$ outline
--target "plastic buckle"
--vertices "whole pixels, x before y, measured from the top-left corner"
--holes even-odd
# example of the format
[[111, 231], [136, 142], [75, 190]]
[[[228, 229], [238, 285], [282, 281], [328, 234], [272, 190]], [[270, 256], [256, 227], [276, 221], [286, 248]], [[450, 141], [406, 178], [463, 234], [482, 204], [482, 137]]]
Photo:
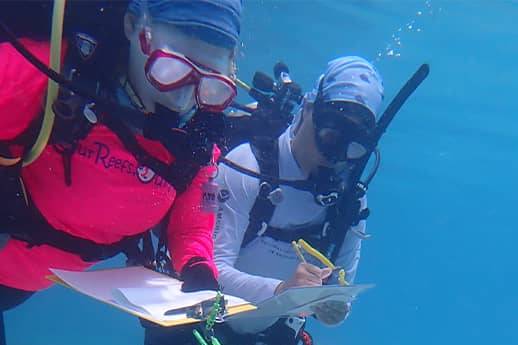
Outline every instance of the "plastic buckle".
[[259, 237], [263, 235], [266, 231], [268, 228], [268, 224], [266, 222], [262, 222], [261, 225], [261, 227], [257, 233], [258, 238]]
[[259, 190], [259, 196], [263, 198], [268, 198], [269, 194], [271, 193], [273, 188], [270, 183], [264, 181], [260, 183]]
[[367, 187], [364, 183], [360, 182], [358, 183], [357, 184], [355, 190], [356, 197], [359, 199], [364, 197], [367, 191]]
[[320, 205], [324, 207], [327, 207], [332, 206], [336, 204], [339, 198], [339, 196], [338, 192], [331, 192], [327, 194], [320, 194], [316, 196], [315, 197], [316, 202]]
[[93, 109], [95, 107], [95, 103], [94, 103], [85, 104], [85, 105], [83, 109], [83, 114], [89, 123], [93, 125], [97, 123], [98, 121], [97, 115], [95, 113]]
[[285, 322], [285, 324], [289, 329], [293, 330], [295, 337], [299, 334], [300, 331], [303, 327], [306, 321], [306, 319], [302, 317], [294, 316], [292, 317], [288, 317]]
[[283, 192], [281, 188], [277, 188], [275, 189], [269, 193], [267, 197], [273, 205], [278, 205], [283, 202], [284, 198], [284, 196]]

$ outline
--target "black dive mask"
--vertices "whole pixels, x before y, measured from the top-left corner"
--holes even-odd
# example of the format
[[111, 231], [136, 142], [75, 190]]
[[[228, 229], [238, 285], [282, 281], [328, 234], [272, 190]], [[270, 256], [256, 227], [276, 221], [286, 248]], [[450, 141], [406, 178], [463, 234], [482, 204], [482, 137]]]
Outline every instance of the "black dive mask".
[[370, 151], [371, 141], [371, 133], [375, 126], [374, 117], [368, 109], [358, 104], [350, 102], [316, 102], [313, 114], [313, 120], [315, 131], [315, 138], [318, 150], [330, 163], [335, 164], [338, 162], [357, 160], [363, 158]]

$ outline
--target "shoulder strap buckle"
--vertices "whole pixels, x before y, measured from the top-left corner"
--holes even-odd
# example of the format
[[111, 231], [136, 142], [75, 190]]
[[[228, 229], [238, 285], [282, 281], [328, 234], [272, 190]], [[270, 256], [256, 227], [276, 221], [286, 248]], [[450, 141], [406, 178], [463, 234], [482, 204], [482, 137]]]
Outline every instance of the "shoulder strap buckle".
[[267, 197], [270, 202], [275, 206], [279, 205], [284, 199], [284, 195], [282, 189], [278, 187], [269, 193]]
[[258, 197], [262, 198], [263, 199], [267, 199], [273, 188], [271, 184], [270, 183], [266, 181], [263, 181], [260, 183]]
[[339, 193], [335, 191], [324, 194], [319, 194], [315, 196], [315, 199], [316, 203], [320, 205], [320, 206], [327, 207], [335, 205], [338, 201], [339, 197]]
[[257, 235], [259, 237], [263, 235], [266, 231], [268, 228], [268, 224], [266, 222], [262, 222], [261, 224], [261, 228], [258, 230]]

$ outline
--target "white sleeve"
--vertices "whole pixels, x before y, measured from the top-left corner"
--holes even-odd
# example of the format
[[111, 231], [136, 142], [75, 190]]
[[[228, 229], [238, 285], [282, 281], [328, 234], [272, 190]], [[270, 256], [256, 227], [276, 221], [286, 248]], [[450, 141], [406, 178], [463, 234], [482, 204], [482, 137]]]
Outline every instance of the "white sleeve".
[[[220, 202], [214, 235], [214, 252], [215, 262], [219, 272], [219, 282], [224, 293], [242, 298], [254, 304], [273, 296], [276, 288], [281, 281], [276, 279], [248, 274], [238, 270], [234, 266], [239, 254], [244, 235], [249, 223], [249, 213], [252, 208], [258, 193], [258, 180], [238, 172], [226, 166], [221, 163], [217, 180], [220, 187]], [[258, 171], [258, 165], [247, 143], [238, 147], [229, 153], [228, 158], [238, 164], [254, 171]]]

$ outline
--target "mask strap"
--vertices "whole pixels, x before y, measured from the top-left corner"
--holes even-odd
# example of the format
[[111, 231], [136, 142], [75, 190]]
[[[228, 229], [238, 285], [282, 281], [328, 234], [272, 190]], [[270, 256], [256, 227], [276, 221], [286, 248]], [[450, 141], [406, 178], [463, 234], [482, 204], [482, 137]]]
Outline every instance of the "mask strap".
[[323, 103], [323, 94], [322, 96], [323, 90], [323, 84], [325, 76], [323, 74], [320, 78], [318, 86], [317, 91], [314, 102], [314, 107], [317, 107], [317, 105]]
[[152, 37], [151, 30], [149, 26], [145, 25], [139, 34], [139, 39], [140, 45], [142, 52], [146, 55], [150, 55], [151, 51], [151, 41]]

